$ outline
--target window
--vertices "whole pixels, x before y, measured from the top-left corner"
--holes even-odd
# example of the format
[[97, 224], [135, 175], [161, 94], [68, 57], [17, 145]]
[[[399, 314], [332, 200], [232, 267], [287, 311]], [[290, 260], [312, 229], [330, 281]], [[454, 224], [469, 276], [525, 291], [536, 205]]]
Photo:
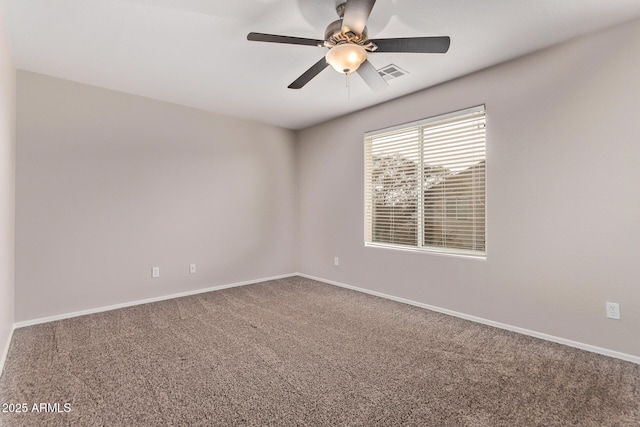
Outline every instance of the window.
[[483, 105], [401, 126], [365, 134], [365, 245], [386, 246], [484, 257], [486, 245], [485, 196], [485, 109]]

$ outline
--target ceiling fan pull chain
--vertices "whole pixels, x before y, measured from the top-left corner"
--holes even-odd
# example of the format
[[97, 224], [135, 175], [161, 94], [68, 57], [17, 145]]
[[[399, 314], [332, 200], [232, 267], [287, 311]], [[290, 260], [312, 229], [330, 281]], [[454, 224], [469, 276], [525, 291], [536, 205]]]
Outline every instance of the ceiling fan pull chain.
[[346, 83], [347, 91], [348, 95], [348, 99], [350, 99], [350, 88], [349, 73], [345, 73]]

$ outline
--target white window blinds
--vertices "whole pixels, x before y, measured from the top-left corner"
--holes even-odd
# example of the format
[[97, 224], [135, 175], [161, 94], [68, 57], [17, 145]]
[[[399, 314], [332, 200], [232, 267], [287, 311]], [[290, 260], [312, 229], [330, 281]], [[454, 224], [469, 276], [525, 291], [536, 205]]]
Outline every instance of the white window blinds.
[[382, 245], [479, 256], [485, 256], [486, 238], [485, 227], [485, 107], [480, 106], [365, 135], [365, 243], [369, 245]]

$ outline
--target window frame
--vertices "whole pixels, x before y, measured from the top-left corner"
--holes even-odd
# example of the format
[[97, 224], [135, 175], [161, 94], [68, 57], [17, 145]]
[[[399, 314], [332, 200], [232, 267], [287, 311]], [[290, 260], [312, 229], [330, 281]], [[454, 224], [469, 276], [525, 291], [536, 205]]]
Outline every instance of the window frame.
[[[487, 232], [488, 228], [487, 213], [488, 209], [487, 198], [487, 137], [486, 133], [487, 121], [486, 104], [476, 106], [455, 111], [381, 129], [365, 132], [364, 137], [364, 246], [369, 247], [431, 254], [467, 258], [481, 260], [486, 260], [488, 252]], [[429, 246], [424, 244], [424, 227], [425, 215], [424, 196], [425, 190], [421, 187], [418, 191], [422, 194], [418, 198], [416, 228], [417, 240], [415, 245], [380, 242], [373, 242], [373, 178], [371, 165], [373, 161], [372, 144], [368, 142], [370, 138], [394, 132], [419, 128], [420, 140], [419, 146], [420, 158], [424, 159], [423, 154], [424, 147], [423, 132], [422, 127], [427, 125], [457, 117], [481, 113], [484, 124], [484, 165], [483, 169], [484, 179], [484, 250], [463, 249], [451, 247]], [[422, 170], [425, 164], [421, 163], [419, 169], [420, 182], [419, 186], [422, 187]], [[443, 201], [444, 217], [446, 217], [447, 201]]]

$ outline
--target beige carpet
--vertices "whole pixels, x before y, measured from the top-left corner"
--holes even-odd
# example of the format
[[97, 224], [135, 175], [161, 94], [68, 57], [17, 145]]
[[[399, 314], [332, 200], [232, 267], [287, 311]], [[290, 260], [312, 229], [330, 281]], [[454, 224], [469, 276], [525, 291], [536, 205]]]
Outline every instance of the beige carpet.
[[[0, 385], [0, 403], [27, 403], [29, 413], [0, 413], [1, 426], [185, 426], [189, 425], [324, 426], [640, 426], [640, 366], [458, 319], [402, 304], [296, 277], [96, 314], [16, 330]], [[43, 412], [32, 411], [34, 404], [45, 403]]]

